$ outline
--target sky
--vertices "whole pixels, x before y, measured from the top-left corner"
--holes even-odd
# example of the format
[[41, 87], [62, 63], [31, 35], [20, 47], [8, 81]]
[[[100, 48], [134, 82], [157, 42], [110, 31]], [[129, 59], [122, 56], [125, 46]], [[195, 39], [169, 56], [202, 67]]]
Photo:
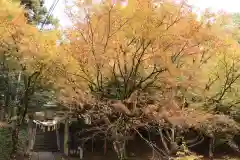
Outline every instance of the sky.
[[226, 10], [228, 12], [240, 12], [240, 6], [239, 8], [240, 2], [239, 0], [189, 0], [189, 2], [202, 9], [207, 8], [209, 7], [214, 9], [217, 10]]
[[[214, 10], [224, 10], [228, 12], [240, 12], [240, 0], [188, 0], [189, 2], [198, 8], [203, 9], [207, 8], [211, 8]], [[65, 0], [59, 0], [59, 2], [54, 11], [53, 14], [56, 17], [60, 20], [60, 25], [64, 27], [69, 26], [70, 24], [70, 22], [65, 14], [64, 3], [65, 5]], [[45, 0], [45, 4], [48, 9], [50, 8], [54, 0]], [[100, 1], [98, 0], [92, 0], [95, 1]]]

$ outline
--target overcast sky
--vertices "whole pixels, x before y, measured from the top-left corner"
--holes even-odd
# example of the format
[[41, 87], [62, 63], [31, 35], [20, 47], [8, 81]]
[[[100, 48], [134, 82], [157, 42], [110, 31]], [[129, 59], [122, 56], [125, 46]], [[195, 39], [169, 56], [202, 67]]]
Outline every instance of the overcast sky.
[[[215, 10], [225, 10], [228, 12], [240, 12], [240, 0], [189, 0], [190, 3], [202, 9], [206, 8], [210, 8], [209, 7]], [[67, 26], [71, 23], [68, 20], [68, 19], [64, 12], [64, 6], [65, 0], [59, 0], [59, 2], [54, 11], [54, 16], [58, 18], [60, 20], [60, 24], [63, 26]], [[45, 0], [45, 5], [47, 6], [48, 10], [52, 4], [54, 0]], [[96, 2], [100, 0], [92, 0]]]
[[188, 1], [195, 5], [201, 8], [208, 8], [208, 7], [219, 10], [220, 9], [227, 10], [225, 11], [232, 12], [240, 12], [240, 0], [190, 0]]

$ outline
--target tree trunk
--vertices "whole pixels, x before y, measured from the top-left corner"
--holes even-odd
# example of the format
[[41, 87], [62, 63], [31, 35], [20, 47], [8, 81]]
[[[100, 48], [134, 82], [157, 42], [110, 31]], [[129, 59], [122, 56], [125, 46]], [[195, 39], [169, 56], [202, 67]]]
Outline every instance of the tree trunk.
[[11, 160], [16, 160], [17, 156], [16, 158], [17, 155], [18, 147], [19, 133], [21, 124], [20, 122], [19, 113], [20, 115], [19, 108], [17, 107], [13, 107], [12, 110], [13, 108], [12, 124], [12, 149], [10, 157], [11, 157]]
[[11, 157], [11, 160], [16, 160], [17, 153], [18, 147], [18, 142], [19, 134], [20, 126], [19, 124], [15, 122], [15, 124], [13, 124], [12, 133], [12, 149], [10, 157]]
[[213, 160], [214, 154], [214, 145], [215, 141], [214, 137], [212, 137], [210, 138], [209, 147], [209, 159], [212, 160]]
[[126, 159], [126, 151], [125, 144], [125, 140], [118, 140], [120, 141], [115, 140], [113, 143], [113, 146], [116, 153], [117, 153], [118, 159], [122, 160]]
[[2, 106], [0, 113], [0, 120], [3, 121], [5, 120], [5, 110]]
[[166, 140], [164, 138], [163, 131], [164, 130], [160, 128], [159, 130], [160, 138], [164, 148], [164, 150], [169, 156], [170, 154], [170, 150]]

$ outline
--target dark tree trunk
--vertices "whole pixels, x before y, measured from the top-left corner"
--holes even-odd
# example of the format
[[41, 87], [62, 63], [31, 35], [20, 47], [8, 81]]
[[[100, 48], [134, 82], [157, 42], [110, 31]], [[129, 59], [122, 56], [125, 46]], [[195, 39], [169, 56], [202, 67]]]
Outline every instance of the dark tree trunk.
[[0, 113], [0, 120], [3, 121], [5, 120], [5, 109], [6, 108], [2, 107]]
[[15, 156], [17, 156], [18, 144], [19, 135], [20, 125], [16, 123], [16, 125], [15, 123], [12, 129], [12, 149], [10, 157], [11, 157], [11, 160], [16, 160], [17, 157]]
[[214, 148], [215, 138], [213, 137], [211, 137], [209, 141], [209, 159], [212, 160], [213, 160], [214, 154]]
[[125, 144], [125, 140], [116, 141], [116, 139], [113, 143], [113, 145], [114, 149], [117, 154], [119, 160], [123, 160], [126, 159], [126, 151], [125, 148], [126, 150], [125, 146], [126, 148]]

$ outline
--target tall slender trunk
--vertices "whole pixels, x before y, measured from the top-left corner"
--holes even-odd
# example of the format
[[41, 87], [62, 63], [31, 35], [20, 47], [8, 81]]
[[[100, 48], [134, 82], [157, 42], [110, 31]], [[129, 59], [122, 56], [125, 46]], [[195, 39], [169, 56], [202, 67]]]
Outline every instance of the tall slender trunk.
[[9, 105], [11, 100], [11, 95], [10, 97], [11, 93], [10, 92], [9, 79], [6, 79], [5, 82], [6, 87], [4, 95], [5, 99], [4, 100], [4, 113], [5, 111], [4, 116], [7, 115], [8, 118], [12, 117], [11, 116], [11, 110], [12, 112], [11, 108], [12, 109]]
[[5, 108], [3, 107], [1, 107], [0, 116], [0, 120], [3, 121], [5, 120]]
[[14, 108], [14, 113], [13, 118], [14, 116], [12, 127], [12, 149], [11, 154], [10, 156], [12, 160], [16, 160], [17, 156], [18, 147], [19, 139], [19, 134], [21, 123], [20, 115], [20, 111], [19, 107], [18, 100], [19, 87], [21, 79], [21, 70], [19, 73], [17, 86], [16, 89], [15, 103], [17, 107], [18, 108]]
[[214, 154], [214, 148], [215, 138], [214, 137], [210, 137], [209, 146], [209, 159], [212, 160], [213, 160]]
[[10, 158], [11, 156], [11, 160], [16, 160], [17, 156], [18, 145], [19, 135], [20, 126], [18, 122], [16, 122], [13, 124], [12, 131], [12, 148]]
[[22, 72], [20, 71], [18, 76], [18, 80], [16, 88], [16, 92], [15, 101], [17, 102], [19, 98], [19, 91], [20, 89], [19, 88], [21, 81]]
[[2, 73], [1, 73], [4, 77], [4, 86], [5, 84], [4, 93], [4, 106], [2, 106], [1, 115], [1, 120], [4, 121], [6, 116], [9, 112], [9, 108], [10, 96], [10, 91], [9, 76], [9, 70], [8, 65], [4, 62], [6, 62], [6, 56], [5, 54], [7, 53], [4, 53], [2, 54], [3, 58], [2, 56], [2, 61], [1, 65]]

